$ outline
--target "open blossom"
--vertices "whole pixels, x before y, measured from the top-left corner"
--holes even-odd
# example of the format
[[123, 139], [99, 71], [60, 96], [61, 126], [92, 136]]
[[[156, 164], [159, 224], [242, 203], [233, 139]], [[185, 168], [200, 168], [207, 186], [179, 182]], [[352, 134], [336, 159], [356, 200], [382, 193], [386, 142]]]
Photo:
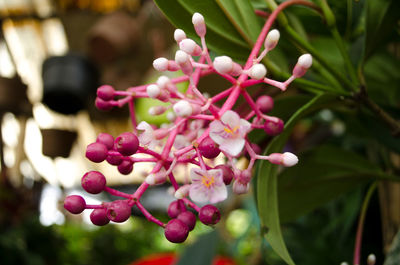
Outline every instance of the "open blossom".
[[219, 145], [220, 150], [232, 156], [236, 156], [242, 151], [245, 144], [245, 138], [247, 134], [251, 128], [251, 124], [247, 121], [243, 119], [234, 111], [228, 110], [222, 116], [220, 120], [216, 120], [210, 123], [210, 134], [211, 139]]
[[139, 141], [141, 145], [145, 146], [150, 149], [152, 150], [156, 149], [154, 148], [159, 145], [159, 140], [156, 139], [155, 133], [153, 128], [151, 125], [144, 121], [143, 121], [139, 123], [136, 128], [139, 130], [143, 131], [139, 136]]
[[215, 203], [225, 200], [227, 197], [227, 189], [223, 181], [223, 171], [220, 169], [207, 170], [203, 170], [199, 168], [191, 168], [190, 175], [192, 182], [189, 193], [190, 198], [194, 201], [202, 203], [206, 202]]

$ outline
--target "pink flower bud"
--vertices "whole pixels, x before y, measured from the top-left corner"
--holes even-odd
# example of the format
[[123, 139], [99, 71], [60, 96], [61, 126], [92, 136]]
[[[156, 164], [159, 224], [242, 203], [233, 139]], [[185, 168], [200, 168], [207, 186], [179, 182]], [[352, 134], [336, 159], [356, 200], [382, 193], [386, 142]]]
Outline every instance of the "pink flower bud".
[[264, 78], [267, 72], [267, 70], [263, 64], [254, 64], [248, 71], [248, 75], [253, 79], [260, 80]]
[[174, 198], [181, 199], [188, 196], [189, 195], [190, 185], [186, 184], [188, 185], [184, 185], [182, 186], [177, 190], [176, 191], [174, 195], [176, 197]]
[[111, 102], [110, 101], [106, 101], [98, 97], [96, 97], [95, 104], [95, 105], [98, 109], [103, 111], [107, 111], [113, 108], [113, 106]]
[[180, 67], [182, 71], [185, 75], [191, 75], [193, 70], [192, 64], [191, 64], [189, 55], [185, 52], [181, 50], [178, 50], [175, 55], [175, 61]]
[[244, 183], [238, 180], [235, 180], [232, 188], [234, 193], [237, 194], [244, 194], [248, 192], [249, 190], [250, 184], [248, 183]]
[[175, 113], [178, 117], [188, 117], [192, 115], [193, 111], [191, 104], [188, 101], [184, 100], [180, 100], [180, 101], [175, 104], [174, 103], [173, 109]]
[[150, 185], [156, 185], [165, 183], [167, 179], [165, 172], [159, 172], [152, 174], [148, 175], [145, 179], [145, 182], [149, 184]]
[[160, 87], [154, 84], [150, 84], [152, 85], [147, 86], [146, 91], [149, 97], [152, 98], [156, 98], [161, 94], [161, 90]]
[[312, 64], [312, 56], [309, 54], [305, 54], [301, 56], [300, 56], [297, 63], [294, 68], [292, 73], [294, 77], [299, 78], [297, 77], [302, 77], [311, 66]]
[[261, 95], [256, 101], [256, 105], [259, 109], [261, 112], [266, 113], [270, 112], [273, 108], [274, 104], [273, 98], [267, 95]]
[[206, 32], [206, 25], [204, 19], [204, 17], [199, 13], [194, 13], [192, 17], [192, 22], [194, 26], [196, 32], [198, 36], [203, 37], [205, 36]]
[[175, 41], [179, 44], [182, 40], [186, 39], [186, 35], [184, 31], [180, 29], [176, 29], [174, 32], [174, 37]]
[[180, 49], [188, 54], [192, 55], [193, 56], [197, 56], [201, 55], [202, 51], [201, 47], [195, 43], [192, 39], [183, 39], [179, 44]]
[[269, 51], [275, 48], [279, 40], [280, 36], [279, 30], [275, 29], [269, 32], [264, 42], [265, 49], [268, 51]]
[[115, 91], [113, 87], [109, 85], [102, 85], [104, 86], [100, 86], [97, 90], [97, 96], [103, 100], [106, 101], [112, 100], [114, 96], [114, 93]]
[[156, 59], [153, 61], [153, 66], [156, 70], [161, 72], [163, 71], [167, 71], [168, 69], [168, 59], [164, 58], [165, 57], [161, 57]]
[[227, 56], [219, 56], [214, 58], [213, 66], [218, 73], [223, 74], [228, 74], [231, 72], [232, 72], [234, 66], [231, 58]]
[[153, 106], [155, 107], [151, 107], [148, 111], [149, 114], [154, 116], [156, 115], [160, 115], [164, 113], [167, 109], [166, 107], [162, 106]]

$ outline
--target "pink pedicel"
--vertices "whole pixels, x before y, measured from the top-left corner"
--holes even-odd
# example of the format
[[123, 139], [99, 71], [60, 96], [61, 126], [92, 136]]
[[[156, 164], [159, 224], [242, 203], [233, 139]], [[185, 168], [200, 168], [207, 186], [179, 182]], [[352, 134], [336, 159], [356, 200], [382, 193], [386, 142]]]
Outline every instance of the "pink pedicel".
[[[123, 199], [110, 202], [104, 202], [99, 205], [87, 205], [81, 196], [73, 195], [65, 198], [64, 208], [76, 215], [86, 209], [92, 210], [90, 217], [93, 224], [99, 226], [106, 225], [109, 221], [124, 222], [130, 217], [132, 207], [136, 207], [147, 220], [164, 228], [166, 237], [170, 242], [180, 243], [186, 240], [188, 233], [194, 228], [197, 218], [205, 225], [216, 225], [221, 217], [219, 209], [212, 204], [224, 201], [228, 196], [228, 189], [232, 189], [233, 193], [242, 194], [249, 191], [255, 161], [264, 160], [286, 167], [293, 166], [299, 161], [293, 153], [276, 153], [263, 156], [261, 150], [256, 144], [249, 141], [248, 134], [254, 130], [264, 130], [267, 135], [276, 136], [284, 130], [284, 122], [277, 117], [267, 116], [274, 106], [274, 101], [270, 96], [262, 95], [255, 100], [249, 92], [252, 85], [264, 84], [266, 90], [270, 85], [279, 88], [283, 93], [295, 78], [304, 75], [311, 66], [313, 58], [308, 54], [300, 56], [293, 70], [293, 75], [285, 81], [278, 81], [266, 78], [267, 70], [261, 62], [265, 55], [277, 45], [280, 35], [278, 30], [270, 28], [281, 8], [268, 18], [245, 64], [241, 65], [228, 56], [219, 55], [212, 61], [206, 42], [206, 19], [199, 13], [193, 14], [192, 21], [195, 31], [200, 38], [200, 44], [188, 38], [183, 30], [177, 29], [173, 35], [180, 48], [172, 59], [156, 58], [153, 62], [153, 67], [160, 72], [181, 70], [183, 75], [173, 78], [161, 75], [155, 83], [131, 87], [124, 91], [116, 90], [107, 84], [98, 88], [95, 104], [99, 110], [108, 111], [115, 107], [129, 107], [133, 132], [124, 132], [114, 139], [110, 134], [100, 133], [95, 142], [87, 145], [86, 156], [90, 161], [97, 163], [104, 162], [113, 166], [123, 175], [132, 174], [135, 163], [153, 163], [153, 168], [149, 171], [141, 184], [131, 195], [108, 187], [105, 175], [96, 171], [89, 171], [82, 178], [82, 186], [88, 193], [95, 194], [104, 192]], [[165, 223], [152, 215], [140, 201], [143, 195], [149, 188], [162, 183], [172, 185], [176, 199], [168, 207]], [[136, 98], [151, 98], [161, 103], [152, 106], [147, 111], [152, 115], [165, 114], [170, 122], [160, 127], [137, 119], [134, 106]], [[198, 85], [202, 78], [216, 73], [232, 85], [225, 89], [217, 91], [211, 96], [199, 90]], [[178, 166], [187, 169], [186, 183], [178, 183], [174, 176]], [[242, 155], [250, 160], [246, 169], [238, 168], [235, 162]], [[244, 113], [241, 107], [235, 105], [240, 96], [251, 111]], [[187, 92], [180, 92], [176, 85], [188, 83]], [[201, 208], [197, 203], [207, 204]]]

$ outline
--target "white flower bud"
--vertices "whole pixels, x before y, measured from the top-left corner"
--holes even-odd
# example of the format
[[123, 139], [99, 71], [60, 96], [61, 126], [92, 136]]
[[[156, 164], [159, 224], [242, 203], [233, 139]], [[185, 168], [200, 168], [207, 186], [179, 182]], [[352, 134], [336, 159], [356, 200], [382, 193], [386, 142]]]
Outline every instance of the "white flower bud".
[[339, 264], [341, 265], [350, 265], [346, 262], [342, 262], [342, 263]]
[[174, 122], [176, 119], [176, 114], [175, 116], [174, 112], [170, 112], [172, 111], [168, 112], [166, 116], [167, 118], [170, 122]]
[[162, 89], [165, 89], [168, 83], [170, 83], [170, 79], [166, 76], [163, 75], [159, 77], [156, 82], [158, 86]]
[[156, 98], [160, 95], [161, 91], [159, 87], [160, 86], [154, 85], [156, 84], [152, 84], [148, 86], [147, 85], [146, 91], [147, 93], [150, 98]]
[[269, 32], [264, 42], [265, 49], [269, 51], [275, 48], [279, 40], [280, 36], [279, 30], [275, 29]]
[[179, 64], [183, 64], [189, 61], [190, 59], [189, 60], [189, 55], [185, 52], [181, 50], [177, 50], [179, 51], [176, 51], [175, 57], [175, 61]]
[[233, 62], [231, 58], [227, 56], [219, 56], [214, 58], [213, 66], [218, 73], [223, 74], [229, 74], [233, 69]]
[[186, 35], [184, 31], [180, 29], [176, 29], [174, 32], [174, 37], [175, 41], [179, 44], [182, 40], [186, 39]]
[[153, 62], [153, 67], [158, 71], [167, 71], [168, 69], [168, 59], [161, 57], [156, 59]]
[[187, 184], [182, 186], [176, 190], [175, 195], [174, 193], [175, 198], [180, 199], [181, 199], [188, 196], [190, 188], [190, 185]]
[[179, 44], [180, 49], [185, 52], [191, 55], [195, 56], [199, 56], [202, 52], [201, 48], [191, 39], [183, 39]]
[[249, 76], [253, 79], [259, 80], [264, 78], [267, 72], [267, 70], [263, 64], [254, 64], [249, 70]]
[[156, 184], [156, 180], [154, 174], [152, 174], [148, 175], [145, 179], [145, 182], [150, 185], [154, 185]]
[[286, 152], [282, 154], [282, 165], [286, 167], [290, 167], [296, 165], [298, 162], [298, 157], [292, 153], [288, 152]]
[[243, 194], [248, 192], [250, 187], [250, 184], [248, 183], [243, 183], [239, 181], [235, 180], [233, 184], [233, 185], [232, 189], [235, 194]]
[[307, 69], [311, 67], [312, 63], [312, 56], [309, 54], [305, 54], [301, 55], [298, 59], [298, 60], [297, 64], [303, 68]]
[[191, 105], [188, 101], [184, 100], [180, 100], [180, 101], [175, 104], [174, 103], [173, 109], [176, 115], [180, 117], [187, 117], [191, 115], [192, 115], [193, 110]]
[[194, 26], [196, 32], [200, 37], [204, 37], [206, 33], [206, 25], [204, 19], [204, 17], [199, 13], [194, 13], [192, 17], [192, 22]]
[[166, 110], [167, 109], [163, 106], [156, 106], [149, 108], [148, 112], [149, 114], [154, 116], [157, 115], [163, 114]]
[[370, 265], [375, 265], [376, 261], [376, 256], [374, 254], [370, 254], [367, 259], [367, 264]]

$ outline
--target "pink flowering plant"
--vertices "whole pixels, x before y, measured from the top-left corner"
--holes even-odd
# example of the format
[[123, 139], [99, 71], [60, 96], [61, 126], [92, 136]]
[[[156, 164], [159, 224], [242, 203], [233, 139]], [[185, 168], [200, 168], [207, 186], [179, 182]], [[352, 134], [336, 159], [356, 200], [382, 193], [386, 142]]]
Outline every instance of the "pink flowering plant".
[[[364, 93], [357, 90], [360, 83], [345, 51], [342, 55], [350, 76], [345, 76], [326, 62], [316, 50], [300, 39], [285, 23], [284, 17], [277, 17], [283, 10], [292, 5], [303, 5], [322, 15], [335, 33], [335, 27], [331, 11], [324, 0], [319, 1], [318, 5], [308, 1], [298, 0], [286, 1], [274, 8], [268, 0], [272, 13], [252, 9], [247, 19], [251, 22], [266, 18], [264, 26], [258, 31], [258, 26], [247, 28], [247, 35], [243, 32], [248, 24], [232, 13], [230, 18], [237, 19], [235, 26], [243, 35], [252, 48], [244, 59], [242, 53], [235, 54], [226, 49], [229, 54], [224, 54], [216, 36], [215, 16], [210, 10], [210, 24], [199, 12], [192, 12], [191, 29], [172, 14], [182, 7], [180, 3], [159, 0], [157, 4], [176, 24], [184, 26], [186, 30], [176, 29], [173, 36], [179, 48], [173, 58], [156, 58], [152, 65], [159, 73], [181, 71], [181, 76], [172, 79], [162, 74], [155, 83], [132, 87], [124, 91], [117, 91], [107, 84], [97, 89], [96, 107], [101, 110], [110, 110], [115, 107], [129, 107], [133, 131], [123, 133], [116, 138], [106, 133], [101, 133], [94, 143], [88, 144], [85, 157], [96, 163], [106, 162], [117, 167], [121, 174], [130, 174], [135, 164], [152, 161], [154, 167], [134, 193], [128, 194], [109, 187], [103, 174], [96, 171], [87, 172], [82, 178], [82, 186], [88, 193], [95, 194], [106, 192], [122, 199], [97, 205], [87, 205], [82, 197], [74, 195], [65, 198], [64, 208], [77, 215], [85, 210], [92, 210], [90, 217], [93, 224], [101, 226], [111, 222], [124, 222], [131, 216], [131, 207], [136, 207], [150, 221], [163, 228], [167, 239], [175, 243], [184, 242], [198, 219], [206, 225], [215, 225], [221, 218], [219, 209], [214, 205], [227, 199], [230, 189], [237, 195], [249, 192], [251, 180], [257, 176], [255, 189], [262, 232], [270, 242], [273, 249], [289, 264], [294, 264], [285, 246], [280, 228], [277, 195], [277, 168], [295, 167], [299, 160], [292, 152], [282, 150], [297, 121], [312, 110], [324, 108], [330, 104], [336, 104], [340, 97], [348, 97], [359, 91], [358, 97]], [[300, 88], [315, 94], [310, 100], [291, 112], [291, 117], [285, 124], [281, 117], [270, 114], [274, 107], [274, 99], [267, 95], [255, 96], [251, 89], [258, 84], [276, 88], [282, 93], [290, 90], [292, 83], [296, 83]], [[276, 20], [304, 51], [294, 61], [290, 75], [277, 73], [276, 66], [266, 56], [278, 46], [281, 34], [274, 24]], [[168, 182], [173, 186], [175, 199], [167, 209], [170, 220], [165, 222], [154, 217], [141, 203], [142, 196], [150, 187]], [[136, 98], [151, 98], [163, 103], [152, 107], [147, 111], [152, 115], [167, 114], [169, 126], [158, 127], [145, 121], [138, 122], [134, 106]], [[231, 87], [219, 90], [211, 97], [199, 88], [200, 79], [209, 75], [217, 75], [229, 82]], [[332, 86], [302, 78], [310, 68], [336, 79]], [[249, 133], [258, 131], [272, 138], [262, 155], [258, 146], [250, 140]], [[191, 169], [186, 182], [178, 182], [174, 171], [181, 164]], [[202, 10], [212, 9], [217, 4], [205, 1], [197, 4], [186, 4], [192, 8], [197, 7]], [[215, 56], [209, 53], [208, 42], [208, 23], [211, 28], [211, 45], [219, 54]], [[394, 129], [398, 126], [392, 118], [379, 113], [385, 122]], [[242, 156], [248, 156], [248, 162], [244, 168], [238, 166], [237, 161]], [[360, 260], [360, 243], [356, 241], [355, 262]], [[251, 110], [245, 111], [235, 103], [241, 99]], [[185, 82], [189, 84], [185, 92], [178, 91], [177, 85]], [[221, 1], [222, 10], [228, 13], [230, 4]], [[280, 80], [267, 77], [267, 69], [272, 71]], [[241, 9], [248, 10], [250, 3], [244, 0]], [[364, 97], [367, 106], [379, 108]], [[335, 35], [339, 46], [343, 48], [340, 36]], [[235, 48], [236, 43], [228, 42], [228, 46]], [[316, 59], [319, 63], [314, 67], [312, 61]], [[257, 174], [254, 167], [258, 164]]]

